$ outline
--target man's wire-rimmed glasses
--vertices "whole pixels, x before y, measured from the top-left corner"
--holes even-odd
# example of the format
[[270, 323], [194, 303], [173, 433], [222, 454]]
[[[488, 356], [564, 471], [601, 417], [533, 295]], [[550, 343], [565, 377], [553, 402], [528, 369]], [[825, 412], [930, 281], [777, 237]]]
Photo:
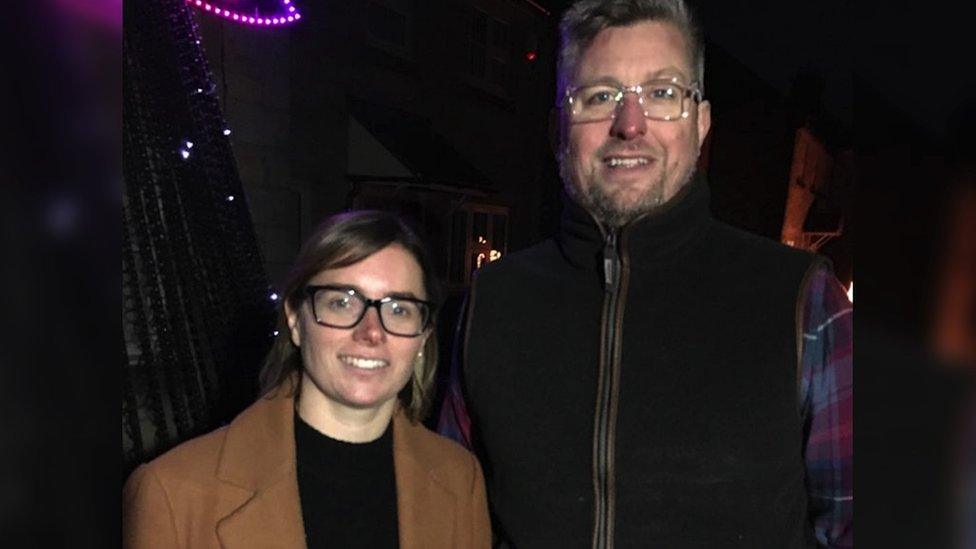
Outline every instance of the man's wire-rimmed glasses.
[[675, 78], [654, 80], [634, 86], [621, 86], [607, 83], [603, 83], [567, 88], [565, 95], [565, 101], [569, 108], [571, 122], [592, 122], [614, 119], [625, 94], [630, 93], [635, 94], [646, 118], [653, 120], [670, 121], [688, 117], [691, 104], [699, 104], [702, 100], [702, 94], [696, 82], [685, 86]]
[[347, 287], [327, 285], [309, 285], [305, 289], [312, 307], [313, 316], [318, 324], [334, 328], [346, 329], [353, 328], [361, 322], [369, 308], [375, 308], [379, 314], [380, 323], [385, 331], [393, 335], [405, 337], [415, 337], [421, 335], [428, 326], [433, 308], [433, 304], [423, 300], [407, 297], [388, 296], [381, 299], [368, 299], [354, 289]]

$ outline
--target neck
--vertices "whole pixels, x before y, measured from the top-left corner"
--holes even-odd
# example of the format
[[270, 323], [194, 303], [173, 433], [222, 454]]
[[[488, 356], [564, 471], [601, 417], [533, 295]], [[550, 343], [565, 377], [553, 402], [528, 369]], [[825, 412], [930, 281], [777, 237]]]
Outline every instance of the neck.
[[304, 374], [296, 406], [299, 416], [307, 423], [318, 431], [334, 439], [354, 443], [370, 442], [382, 436], [390, 422], [396, 406], [396, 399], [392, 399], [378, 407], [366, 408], [356, 408], [336, 402], [326, 397], [314, 386], [314, 381]]

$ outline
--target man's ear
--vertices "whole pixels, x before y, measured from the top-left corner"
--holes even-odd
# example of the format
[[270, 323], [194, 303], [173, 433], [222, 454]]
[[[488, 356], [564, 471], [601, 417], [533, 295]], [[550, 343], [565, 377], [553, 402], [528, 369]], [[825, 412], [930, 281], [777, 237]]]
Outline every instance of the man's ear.
[[549, 110], [548, 136], [551, 150], [554, 156], [558, 158], [558, 155], [561, 147], [562, 141], [561, 109], [554, 107]]
[[299, 312], [292, 309], [290, 303], [286, 300], [284, 304], [286, 318], [292, 342], [297, 347], [301, 347], [301, 340]]
[[700, 149], [710, 129], [711, 123], [711, 117], [710, 102], [704, 99], [698, 106], [697, 127], [698, 131], [699, 149]]

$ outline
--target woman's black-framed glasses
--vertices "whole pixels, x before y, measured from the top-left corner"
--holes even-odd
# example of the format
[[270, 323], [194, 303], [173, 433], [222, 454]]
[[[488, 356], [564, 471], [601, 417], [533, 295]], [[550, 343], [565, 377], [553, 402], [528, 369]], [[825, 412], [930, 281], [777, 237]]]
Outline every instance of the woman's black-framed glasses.
[[369, 308], [376, 308], [383, 329], [390, 334], [403, 337], [415, 337], [421, 335], [428, 326], [433, 308], [433, 303], [413, 298], [388, 296], [377, 300], [367, 298], [350, 287], [309, 285], [305, 289], [312, 307], [313, 316], [318, 324], [334, 328], [347, 329], [352, 328], [359, 324]]

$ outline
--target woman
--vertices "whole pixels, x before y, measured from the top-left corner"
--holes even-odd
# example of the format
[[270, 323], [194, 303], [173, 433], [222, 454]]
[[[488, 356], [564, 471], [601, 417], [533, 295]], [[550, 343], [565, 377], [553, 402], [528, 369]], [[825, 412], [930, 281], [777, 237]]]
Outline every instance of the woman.
[[432, 267], [417, 235], [393, 214], [378, 212], [353, 212], [329, 218], [303, 246], [284, 290], [277, 338], [261, 372], [262, 397], [225, 427], [184, 443], [133, 472], [123, 492], [123, 541], [128, 547], [489, 547], [490, 534], [483, 476], [475, 457], [453, 442], [427, 431], [419, 422], [428, 406], [436, 361], [434, 305], [438, 296]]

